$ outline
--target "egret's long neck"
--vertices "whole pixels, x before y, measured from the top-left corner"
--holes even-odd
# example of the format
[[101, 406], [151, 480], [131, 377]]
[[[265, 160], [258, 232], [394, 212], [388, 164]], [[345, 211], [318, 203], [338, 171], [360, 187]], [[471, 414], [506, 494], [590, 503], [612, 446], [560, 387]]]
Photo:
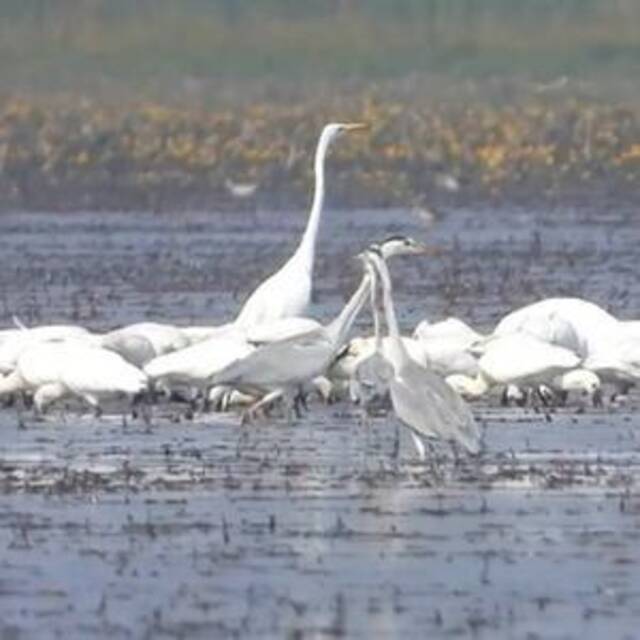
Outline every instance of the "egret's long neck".
[[376, 255], [375, 262], [382, 283], [383, 295], [383, 305], [392, 349], [398, 365], [409, 362], [410, 358], [402, 341], [399, 329], [392, 296], [392, 285], [388, 269], [384, 260]]
[[340, 348], [345, 341], [353, 323], [356, 317], [366, 302], [372, 284], [370, 274], [365, 274], [358, 288], [354, 293], [341, 312], [326, 328], [326, 330], [336, 350]]
[[302, 260], [307, 267], [311, 270], [313, 266], [315, 252], [315, 248], [324, 201], [325, 189], [325, 159], [331, 140], [330, 136], [322, 135], [318, 143], [314, 164], [315, 185], [313, 201], [306, 229], [296, 252], [296, 257]]

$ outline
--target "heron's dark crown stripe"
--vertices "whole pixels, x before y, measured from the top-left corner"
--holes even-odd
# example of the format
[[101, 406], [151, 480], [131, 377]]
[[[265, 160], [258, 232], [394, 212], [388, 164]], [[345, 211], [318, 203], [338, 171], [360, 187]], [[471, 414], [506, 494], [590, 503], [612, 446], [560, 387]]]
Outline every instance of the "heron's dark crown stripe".
[[386, 238], [381, 244], [383, 244], [394, 241], [406, 241], [411, 239], [404, 235], [396, 234], [398, 235], [393, 235]]

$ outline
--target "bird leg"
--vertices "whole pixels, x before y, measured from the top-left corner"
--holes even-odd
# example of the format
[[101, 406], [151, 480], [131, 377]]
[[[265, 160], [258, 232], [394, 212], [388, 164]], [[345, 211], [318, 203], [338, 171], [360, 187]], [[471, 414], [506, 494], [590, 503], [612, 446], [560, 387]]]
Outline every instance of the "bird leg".
[[601, 408], [604, 406], [603, 395], [601, 389], [597, 388], [593, 393], [592, 398], [592, 403], [595, 408]]
[[241, 417], [241, 424], [247, 424], [252, 422], [256, 419], [257, 412], [270, 404], [277, 399], [283, 396], [284, 393], [282, 389], [277, 389], [267, 394], [243, 411]]
[[[139, 393], [135, 395], [132, 401], [132, 415], [134, 418], [141, 417], [144, 424], [149, 428], [151, 427], [152, 409], [152, 401], [153, 403], [152, 395], [153, 391], [149, 390], [148, 391]], [[140, 413], [138, 413], [138, 406], [140, 409]]]
[[[437, 481], [441, 483], [444, 479], [444, 475], [441, 467], [438, 461], [437, 450], [436, 446], [431, 440], [427, 440], [427, 445], [429, 449], [430, 456], [429, 457], [431, 471], [434, 477]], [[424, 448], [424, 442], [423, 444], [423, 450]], [[421, 459], [424, 461], [424, 458]]]
[[296, 419], [300, 419], [302, 416], [302, 410], [308, 413], [309, 409], [307, 402], [306, 396], [302, 387], [303, 386], [299, 386], [293, 398], [293, 404], [292, 406]]
[[393, 459], [397, 460], [399, 456], [400, 448], [400, 431], [399, 426], [397, 421], [393, 421], [395, 422], [395, 434], [393, 447], [392, 454]]
[[422, 439], [412, 430], [410, 432], [415, 446], [418, 454], [419, 460], [422, 462], [424, 462], [426, 458], [426, 451], [424, 443]]

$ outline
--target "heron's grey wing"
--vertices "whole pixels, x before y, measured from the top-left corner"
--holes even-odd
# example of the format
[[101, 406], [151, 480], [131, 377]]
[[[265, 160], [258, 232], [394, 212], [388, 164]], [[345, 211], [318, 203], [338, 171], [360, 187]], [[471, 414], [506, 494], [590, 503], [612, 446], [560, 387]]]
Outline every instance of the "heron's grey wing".
[[460, 396], [436, 374], [412, 362], [402, 370], [400, 374], [393, 378], [390, 385], [394, 409], [400, 418], [418, 433], [428, 437], [438, 437], [449, 440], [455, 440], [471, 453], [475, 453], [479, 450], [480, 434], [477, 424], [468, 406]]
[[322, 330], [315, 330], [303, 335], [267, 344], [255, 350], [246, 357], [233, 362], [216, 376], [213, 382], [228, 384], [244, 384], [269, 387], [282, 384], [303, 382], [322, 373], [330, 361], [333, 346]]
[[351, 380], [351, 393], [353, 398], [357, 398], [361, 405], [366, 407], [383, 399], [387, 394], [389, 387], [389, 382], [393, 375], [393, 368], [380, 353], [375, 352], [359, 362]]

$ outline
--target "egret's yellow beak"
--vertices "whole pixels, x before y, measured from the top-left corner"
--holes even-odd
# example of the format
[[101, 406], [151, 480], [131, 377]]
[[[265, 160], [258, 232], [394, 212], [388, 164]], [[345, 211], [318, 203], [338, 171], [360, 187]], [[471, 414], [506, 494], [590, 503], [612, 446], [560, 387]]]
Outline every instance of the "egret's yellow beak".
[[345, 132], [357, 132], [366, 131], [370, 129], [370, 125], [367, 123], [348, 123], [343, 125]]

